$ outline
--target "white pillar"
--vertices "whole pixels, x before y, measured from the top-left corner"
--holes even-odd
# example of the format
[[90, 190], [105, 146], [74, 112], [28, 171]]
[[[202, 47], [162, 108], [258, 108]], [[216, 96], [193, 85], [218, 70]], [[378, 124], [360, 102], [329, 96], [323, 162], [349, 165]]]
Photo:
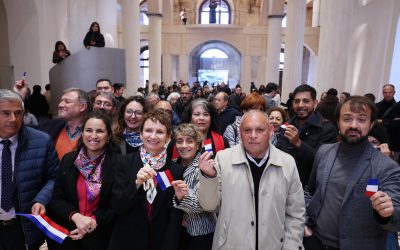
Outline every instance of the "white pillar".
[[179, 57], [179, 77], [178, 81], [181, 80], [185, 81], [183, 82], [188, 82], [189, 80], [189, 59], [188, 55], [184, 54], [180, 54]]
[[252, 69], [251, 56], [247, 55], [242, 55], [241, 62], [241, 77], [240, 82], [242, 89], [242, 91], [246, 93], [250, 93], [250, 89], [251, 75]]
[[172, 72], [173, 74], [172, 65], [172, 56], [169, 54], [163, 54], [162, 57], [162, 81], [166, 82], [165, 86], [171, 85], [173, 81]]
[[126, 76], [126, 97], [134, 94], [140, 86], [140, 33], [139, 12], [140, 14], [139, 5], [139, 1], [135, 0], [121, 0], [122, 14], [123, 45], [125, 49]]
[[306, 0], [288, 0], [288, 7], [287, 16], [288, 18], [287, 27], [285, 31], [285, 58], [283, 74], [282, 92], [281, 95], [283, 97], [287, 97], [290, 92], [292, 92], [295, 87], [301, 84], [302, 66], [303, 51], [304, 37], [305, 23], [306, 5]]
[[100, 24], [101, 32], [104, 36], [105, 40], [105, 46], [114, 48], [118, 47], [118, 43], [117, 20], [117, 0], [96, 0], [96, 12], [97, 20]]
[[268, 18], [268, 28], [267, 47], [266, 68], [265, 73], [266, 71], [266, 77], [265, 75], [266, 82], [274, 82], [279, 84], [279, 75], [280, 55], [282, 39], [282, 23], [283, 15], [270, 15]]
[[162, 28], [162, 13], [148, 13], [149, 21], [149, 28], [148, 26], [149, 34], [149, 68], [150, 72], [149, 79], [149, 85], [156, 83], [161, 83], [161, 46], [162, 38], [161, 34]]
[[312, 27], [316, 27], [320, 26], [320, 1], [322, 0], [314, 0], [313, 4], [312, 17]]

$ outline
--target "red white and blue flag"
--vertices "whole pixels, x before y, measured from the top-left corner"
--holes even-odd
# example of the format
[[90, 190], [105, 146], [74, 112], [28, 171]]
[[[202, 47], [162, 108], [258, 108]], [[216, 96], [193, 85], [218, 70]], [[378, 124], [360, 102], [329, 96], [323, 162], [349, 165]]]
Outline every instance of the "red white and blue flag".
[[49, 218], [46, 215], [42, 214], [37, 215], [29, 214], [16, 213], [16, 215], [22, 216], [27, 218], [31, 221], [47, 236], [57, 242], [57, 243], [62, 244], [65, 238], [69, 236], [70, 232], [66, 229], [57, 224]]
[[212, 147], [212, 143], [211, 139], [206, 139], [204, 142], [204, 151], [207, 152], [213, 152]]
[[161, 190], [164, 191], [169, 187], [171, 186], [171, 182], [174, 181], [173, 177], [170, 171], [171, 170], [167, 170], [162, 172], [157, 172], [157, 174], [155, 177], [159, 186], [160, 186]]
[[370, 197], [375, 194], [378, 190], [378, 179], [369, 179], [368, 184], [366, 188], [366, 190], [364, 194], [368, 197]]

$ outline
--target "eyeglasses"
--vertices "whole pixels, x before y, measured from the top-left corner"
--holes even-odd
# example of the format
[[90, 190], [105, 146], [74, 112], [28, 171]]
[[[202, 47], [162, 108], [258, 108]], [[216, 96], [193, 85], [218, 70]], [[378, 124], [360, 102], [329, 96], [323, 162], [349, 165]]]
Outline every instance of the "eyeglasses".
[[113, 107], [112, 103], [105, 101], [95, 101], [95, 105], [99, 106], [100, 107], [104, 106], [105, 107], [109, 108]]
[[139, 117], [143, 116], [143, 111], [142, 111], [127, 109], [125, 112], [125, 114], [129, 117], [131, 117], [134, 113], [135, 117]]

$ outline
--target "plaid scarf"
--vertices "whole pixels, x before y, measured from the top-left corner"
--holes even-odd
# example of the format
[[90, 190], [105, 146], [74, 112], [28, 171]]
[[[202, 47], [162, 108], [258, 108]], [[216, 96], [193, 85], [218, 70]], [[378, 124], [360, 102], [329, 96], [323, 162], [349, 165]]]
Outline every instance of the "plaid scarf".
[[86, 148], [82, 147], [78, 154], [78, 155], [74, 163], [77, 168], [84, 177], [87, 190], [87, 197], [90, 202], [94, 200], [100, 192], [100, 190], [102, 183], [102, 170], [105, 157], [106, 154], [105, 151], [92, 160], [88, 157]]

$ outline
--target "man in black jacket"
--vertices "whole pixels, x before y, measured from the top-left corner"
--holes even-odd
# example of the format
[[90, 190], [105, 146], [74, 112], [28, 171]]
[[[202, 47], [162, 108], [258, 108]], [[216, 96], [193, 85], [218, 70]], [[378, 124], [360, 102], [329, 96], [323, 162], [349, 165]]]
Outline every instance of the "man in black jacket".
[[319, 113], [314, 111], [317, 103], [316, 98], [316, 90], [311, 86], [303, 84], [298, 86], [294, 91], [293, 109], [296, 115], [289, 120], [289, 124], [280, 133], [277, 147], [288, 153], [294, 157], [299, 173], [303, 188], [307, 183], [311, 172], [315, 154], [321, 144], [332, 143], [336, 142], [337, 136], [337, 131], [334, 125], [330, 122], [324, 122], [322, 117]]
[[377, 122], [383, 124], [387, 130], [388, 133], [390, 149], [395, 152], [395, 156], [396, 160], [399, 160], [400, 144], [400, 135], [399, 131], [400, 127], [400, 102], [396, 102], [394, 98], [395, 93], [395, 89], [394, 85], [390, 84], [385, 84], [383, 87], [383, 96], [384, 96], [383, 100], [377, 103], [376, 105], [378, 109], [378, 118]]

